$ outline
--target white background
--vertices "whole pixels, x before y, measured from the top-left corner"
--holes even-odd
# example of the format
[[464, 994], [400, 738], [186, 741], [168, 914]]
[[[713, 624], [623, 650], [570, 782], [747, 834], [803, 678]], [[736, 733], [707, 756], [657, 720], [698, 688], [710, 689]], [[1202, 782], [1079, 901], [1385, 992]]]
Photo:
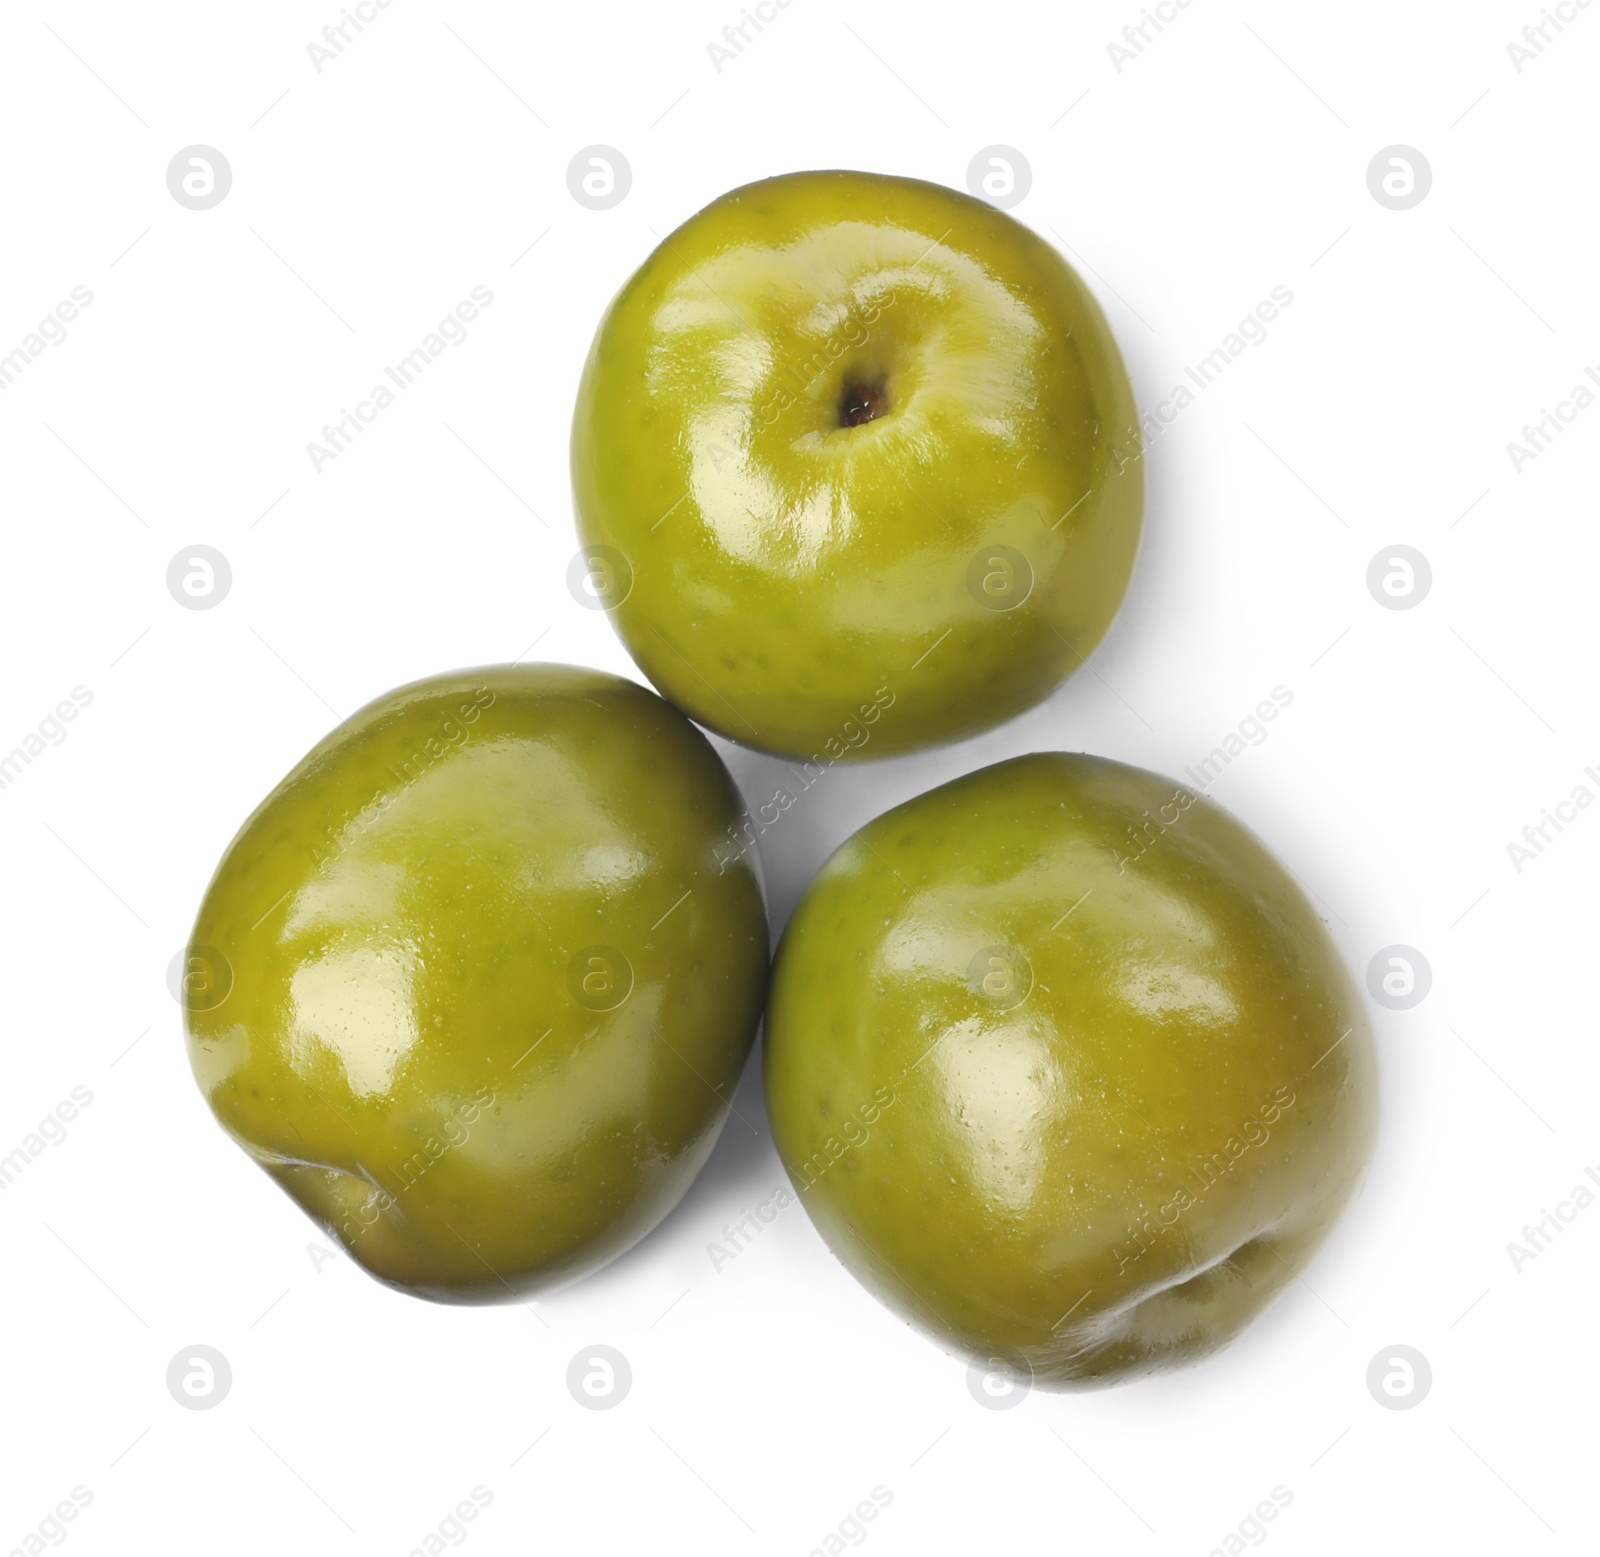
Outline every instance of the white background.
[[[1276, 1552], [1577, 1550], [1589, 1517], [1600, 1206], [1516, 1271], [1506, 1247], [1600, 1162], [1591, 991], [1599, 811], [1587, 811], [1518, 873], [1505, 847], [1600, 764], [1592, 666], [1597, 406], [1518, 473], [1505, 446], [1599, 365], [1593, 182], [1600, 7], [1584, 11], [1519, 74], [1506, 52], [1538, 4], [1282, 6], [1197, 0], [1119, 72], [1107, 53], [1138, 3], [958, 9], [795, 0], [720, 73], [706, 51], [741, 7], [392, 3], [319, 74], [306, 53], [339, 5], [71, 7], [39, 0], [0, 9], [4, 354], [80, 284], [95, 300], [0, 396], [0, 492], [5, 546], [0, 751], [20, 742], [78, 685], [94, 700], [0, 795], [10, 1019], [0, 1067], [0, 1155], [80, 1085], [94, 1100], [0, 1195], [5, 1250], [0, 1549], [21, 1544], [77, 1485], [93, 1500], [64, 1532], [74, 1552], [409, 1552], [479, 1486], [493, 1499], [466, 1531], [471, 1551], [810, 1552], [880, 1486], [893, 1500], [864, 1533], [871, 1551], [1210, 1552], [1278, 1486], [1293, 1500], [1264, 1532]], [[529, 655], [633, 672], [605, 617], [571, 600], [568, 415], [583, 355], [605, 302], [665, 232], [730, 186], [791, 169], [858, 166], [964, 186], [973, 154], [1001, 142], [1027, 157], [1034, 183], [1015, 215], [1066, 248], [1109, 311], [1143, 406], [1155, 405], [1277, 285], [1294, 303], [1151, 448], [1148, 533], [1127, 606], [1094, 663], [1033, 714], [967, 745], [827, 775], [763, 841], [776, 929], [826, 852], [886, 806], [991, 760], [1039, 748], [1089, 749], [1178, 775], [1282, 684], [1294, 702], [1212, 788], [1308, 883], [1357, 976], [1393, 942], [1425, 953], [1433, 989], [1412, 1011], [1375, 1008], [1384, 1126], [1364, 1193], [1303, 1279], [1231, 1350], [1174, 1377], [988, 1411], [969, 1395], [964, 1367], [897, 1322], [843, 1273], [796, 1207], [718, 1272], [706, 1246], [781, 1184], [753, 1062], [722, 1145], [683, 1205], [639, 1248], [593, 1279], [528, 1308], [438, 1308], [384, 1289], [351, 1265], [216, 1128], [191, 1081], [166, 976], [218, 855], [245, 814], [338, 716], [424, 673]], [[479, 284], [494, 294], [469, 335], [320, 475], [305, 447]], [[580, 1410], [563, 1382], [574, 1353], [600, 1342], [626, 1353], [635, 1382], [615, 1410]], [[198, 1342], [230, 1359], [232, 1390], [214, 1410], [180, 1410], [164, 1384], [169, 1358]], [[232, 591], [211, 611], [182, 610], [164, 584], [170, 558], [199, 542], [230, 559]], [[1370, 558], [1400, 542], [1430, 559], [1433, 589], [1413, 610], [1382, 609], [1364, 583]], [[189, 211], [167, 193], [167, 163], [195, 142], [224, 152], [234, 186], [213, 210]], [[1414, 1410], [1382, 1410], [1365, 1386], [1369, 1359], [1399, 1343], [1427, 1356], [1434, 1383]], [[634, 181], [621, 205], [596, 213], [568, 194], [568, 161], [596, 142], [624, 152]], [[1395, 142], [1421, 149], [1434, 171], [1426, 200], [1395, 212], [1368, 193], [1367, 164]], [[768, 759], [724, 748], [752, 804], [777, 784]]]

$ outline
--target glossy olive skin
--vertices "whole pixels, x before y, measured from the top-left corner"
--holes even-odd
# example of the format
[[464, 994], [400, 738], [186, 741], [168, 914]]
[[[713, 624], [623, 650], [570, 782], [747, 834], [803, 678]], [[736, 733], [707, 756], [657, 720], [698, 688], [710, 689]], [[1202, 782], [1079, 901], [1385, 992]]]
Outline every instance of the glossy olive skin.
[[704, 736], [652, 692], [608, 674], [563, 665], [493, 666], [419, 681], [378, 698], [330, 734], [269, 795], [230, 844], [204, 897], [188, 950], [196, 991], [185, 1003], [191, 1065], [211, 1108], [232, 1137], [375, 1277], [429, 1299], [491, 1302], [554, 1287], [593, 1271], [645, 1235], [682, 1196], [713, 1147], [759, 1022], [769, 942], [760, 882], [725, 842], [741, 810], [736, 788]]
[[[660, 691], [694, 718], [732, 740], [799, 759], [873, 758], [952, 740], [1001, 723], [1047, 696], [1102, 640], [1124, 597], [1137, 549], [1144, 502], [1138, 412], [1121, 358], [1099, 305], [1054, 248], [1007, 215], [967, 195], [920, 181], [851, 172], [809, 172], [774, 178], [727, 193], [669, 235], [623, 288], [602, 319], [582, 376], [572, 432], [573, 497], [593, 583], [632, 656]], [[861, 711], [889, 698], [894, 710], [865, 735]]]
[[1252, 833], [1212, 803], [1155, 774], [1092, 756], [1036, 753], [984, 769], [924, 794], [870, 822], [828, 860], [792, 917], [775, 963], [766, 1024], [766, 1087], [776, 1143], [802, 1201], [834, 1252], [882, 1300], [960, 1354], [1001, 1362], [1049, 1387], [1104, 1381], [1180, 1364], [1230, 1340], [1303, 1266], [1357, 1186], [1372, 1146], [1377, 1118], [1374, 1050], [1360, 996], [1301, 890]]

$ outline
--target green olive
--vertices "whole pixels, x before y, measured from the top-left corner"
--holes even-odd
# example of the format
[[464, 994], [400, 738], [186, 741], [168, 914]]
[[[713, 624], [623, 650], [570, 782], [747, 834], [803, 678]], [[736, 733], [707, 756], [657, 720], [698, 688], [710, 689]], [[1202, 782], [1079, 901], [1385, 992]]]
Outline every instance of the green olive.
[[185, 1002], [191, 1062], [202, 1092], [229, 1135], [374, 1276], [426, 1298], [463, 1301], [501, 1300], [572, 1281], [614, 1258], [657, 1224], [691, 1184], [718, 1136], [759, 1019], [769, 950], [760, 881], [727, 840], [742, 810], [735, 786], [708, 742], [684, 717], [641, 686], [596, 671], [547, 665], [490, 667], [423, 680], [378, 698], [318, 744], [259, 806], [227, 849], [203, 900], [189, 947]]
[[1096, 648], [1127, 589], [1142, 526], [1143, 484], [1138, 410], [1114, 338], [1094, 297], [1053, 247], [1014, 219], [969, 195], [915, 180], [845, 171], [779, 176], [726, 194], [670, 234], [625, 285], [600, 324], [582, 377], [572, 432], [574, 499], [590, 584], [641, 669], [674, 704], [729, 739], [800, 759], [872, 758], [948, 741], [996, 725], [1043, 699]]
[[1331, 940], [1298, 885], [1252, 833], [1211, 802], [1153, 773], [1092, 756], [1039, 753], [987, 767], [905, 803], [863, 827], [830, 858], [796, 909], [777, 954], [767, 1016], [766, 1085], [775, 1141], [804, 1205], [838, 1258], [885, 1302], [957, 1352], [1002, 1362], [1050, 1387], [1108, 1379], [1183, 1363], [1228, 1341], [1300, 1271], [1356, 1189], [1372, 1146], [1377, 1115], [1374, 1048], [1361, 1000]]

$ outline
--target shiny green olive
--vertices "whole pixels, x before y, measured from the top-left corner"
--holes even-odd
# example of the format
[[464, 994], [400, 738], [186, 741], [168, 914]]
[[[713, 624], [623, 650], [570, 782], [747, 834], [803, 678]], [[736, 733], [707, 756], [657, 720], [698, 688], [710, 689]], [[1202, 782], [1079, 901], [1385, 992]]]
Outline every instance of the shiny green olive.
[[1300, 888], [1256, 837], [1216, 805], [1164, 777], [1097, 757], [1039, 753], [990, 766], [902, 804], [862, 828], [829, 859], [792, 916], [774, 966], [766, 1029], [766, 1087], [776, 1144], [802, 1202], [836, 1255], [872, 1292], [953, 1350], [1059, 1387], [1177, 1365], [1227, 1342], [1299, 1272], [1355, 1190], [1371, 1150], [1376, 1122], [1375, 1054], [1362, 1002], [1337, 952]]
[[202, 903], [188, 950], [185, 1004], [191, 1063], [202, 1091], [228, 1134], [375, 1277], [436, 1300], [492, 1301], [557, 1286], [591, 1272], [644, 1236], [682, 1196], [715, 1144], [759, 1020], [767, 970], [768, 932], [759, 881], [727, 840], [741, 813], [737, 789], [706, 739], [679, 713], [643, 687], [593, 670], [548, 665], [492, 667], [421, 680], [371, 702], [308, 753], [248, 819], [225, 853]]
[[1013, 218], [970, 196], [916, 180], [850, 172], [808, 172], [773, 178], [724, 195], [665, 238], [607, 309], [583, 372], [571, 437], [574, 494], [588, 587], [651, 682], [692, 717], [730, 739], [807, 761], [878, 757], [952, 740], [998, 724], [1045, 698], [1100, 642], [1122, 602], [1138, 546], [1144, 497], [1138, 412], [1121, 358], [1099, 305], [1055, 249]]

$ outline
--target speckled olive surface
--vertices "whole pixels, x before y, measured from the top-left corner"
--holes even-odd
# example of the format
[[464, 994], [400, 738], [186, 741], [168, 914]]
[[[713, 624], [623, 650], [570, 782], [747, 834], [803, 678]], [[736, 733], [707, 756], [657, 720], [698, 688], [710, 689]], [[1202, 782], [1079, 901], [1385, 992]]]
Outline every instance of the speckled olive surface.
[[768, 936], [760, 882], [725, 842], [741, 811], [736, 787], [707, 741], [683, 716], [641, 686], [595, 671], [548, 665], [488, 667], [419, 681], [373, 701], [315, 747], [259, 806], [229, 846], [204, 897], [188, 949], [186, 1020], [192, 1066], [202, 1091], [226, 1131], [375, 1277], [430, 1298], [488, 1302], [566, 1283], [605, 1263], [646, 1233], [680, 1198], [712, 1149], [755, 1033], [767, 976]]
[[1361, 1000], [1330, 938], [1296, 883], [1253, 834], [1213, 803], [1154, 773], [1091, 756], [1037, 753], [983, 769], [900, 805], [862, 828], [829, 859], [792, 916], [774, 966], [766, 1029], [766, 1086], [775, 1139], [802, 1202], [838, 1258], [886, 1303], [960, 1354], [996, 1359], [1050, 1387], [1105, 1380], [1185, 1362], [1227, 1342], [1296, 1275], [1356, 1189], [1373, 1144], [1377, 1115], [1374, 1048]]
[[[731, 191], [670, 233], [623, 288], [602, 319], [582, 376], [571, 435], [574, 498], [591, 581], [636, 662], [662, 693], [700, 722], [735, 741], [794, 757], [867, 758], [938, 744], [1000, 723], [1042, 699], [1088, 656], [1106, 633], [1128, 586], [1143, 518], [1143, 467], [1137, 407], [1114, 339], [1094, 297], [1051, 245], [1009, 216], [960, 192], [914, 180], [847, 171], [783, 175]], [[866, 733], [862, 711], [894, 704]]]

